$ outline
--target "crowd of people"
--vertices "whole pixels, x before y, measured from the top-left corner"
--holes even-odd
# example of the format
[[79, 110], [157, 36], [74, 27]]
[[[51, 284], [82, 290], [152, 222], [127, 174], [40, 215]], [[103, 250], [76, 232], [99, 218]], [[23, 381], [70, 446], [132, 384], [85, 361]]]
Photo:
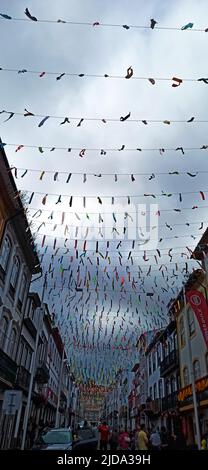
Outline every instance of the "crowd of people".
[[[156, 427], [155, 427], [150, 430], [145, 429], [145, 424], [141, 424], [133, 432], [126, 428], [115, 429], [117, 428], [110, 429], [106, 422], [103, 422], [98, 428], [100, 435], [100, 450], [106, 451], [108, 449], [113, 451], [120, 450], [139, 450], [143, 451], [148, 450], [153, 450], [157, 451], [164, 450], [187, 449], [186, 441], [184, 435], [180, 432], [170, 434], [163, 425], [160, 430]], [[208, 437], [203, 435], [201, 443], [201, 450], [208, 450]]]

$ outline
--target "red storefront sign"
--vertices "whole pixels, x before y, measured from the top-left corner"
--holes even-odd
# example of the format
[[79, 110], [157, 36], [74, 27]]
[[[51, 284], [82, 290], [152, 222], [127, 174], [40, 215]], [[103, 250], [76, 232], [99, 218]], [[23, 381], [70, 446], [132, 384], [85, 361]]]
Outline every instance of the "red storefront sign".
[[208, 306], [205, 298], [201, 292], [192, 289], [186, 293], [186, 298], [194, 312], [197, 319], [204, 338], [207, 348], [208, 346]]

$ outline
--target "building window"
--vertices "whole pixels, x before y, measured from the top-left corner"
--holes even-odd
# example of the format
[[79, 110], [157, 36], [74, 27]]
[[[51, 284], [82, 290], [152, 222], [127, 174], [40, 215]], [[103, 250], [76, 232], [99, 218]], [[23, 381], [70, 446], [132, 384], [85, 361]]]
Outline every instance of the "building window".
[[176, 384], [176, 380], [174, 376], [171, 376], [171, 393], [174, 393], [176, 390], [177, 389]]
[[24, 367], [26, 367], [27, 360], [28, 348], [24, 343], [24, 347], [21, 360], [21, 365]]
[[10, 279], [10, 283], [14, 289], [16, 287], [18, 276], [20, 265], [19, 257], [15, 256], [13, 262], [12, 270]]
[[160, 365], [161, 359], [161, 346], [159, 343], [157, 346], [157, 359], [158, 367]]
[[35, 312], [35, 306], [34, 302], [32, 302], [30, 308], [30, 314], [29, 315], [32, 320], [34, 320]]
[[150, 396], [150, 398], [153, 399], [153, 391], [151, 386], [149, 390]]
[[165, 395], [168, 396], [169, 396], [170, 392], [170, 383], [169, 379], [166, 379], [165, 386]]
[[9, 237], [7, 235], [4, 239], [2, 246], [1, 254], [0, 259], [1, 265], [4, 270], [6, 270], [8, 265], [10, 255], [11, 251], [11, 242]]
[[26, 366], [25, 366], [28, 371], [30, 371], [31, 364], [32, 360], [32, 353], [31, 349], [28, 349], [27, 359]]
[[4, 349], [7, 338], [9, 323], [8, 319], [5, 317], [4, 316], [1, 324], [0, 337], [0, 346], [3, 350]]
[[26, 289], [27, 284], [26, 280], [26, 276], [27, 275], [23, 274], [20, 287], [19, 294], [19, 299], [22, 304], [23, 302], [24, 296]]
[[156, 370], [156, 352], [153, 352], [152, 354], [152, 358], [153, 372]]
[[151, 353], [149, 356], [149, 377], [152, 373], [152, 369], [151, 362]]
[[22, 359], [24, 347], [24, 343], [23, 342], [21, 338], [20, 343], [18, 350], [18, 364], [22, 365], [20, 364], [22, 364]]
[[163, 396], [163, 382], [161, 378], [159, 381], [159, 387], [158, 385], [159, 393], [159, 398], [162, 398]]
[[194, 315], [192, 309], [189, 309], [188, 312], [188, 319], [189, 331], [189, 335], [192, 336], [195, 332], [195, 326]]
[[183, 372], [183, 376], [184, 386], [190, 385], [189, 384], [189, 374], [188, 367], [184, 367]]
[[199, 379], [201, 376], [200, 364], [199, 360], [195, 360], [193, 363], [194, 375], [195, 380]]
[[182, 316], [179, 322], [179, 329], [180, 339], [181, 347], [184, 347], [185, 345], [185, 334], [184, 321]]
[[9, 355], [10, 355], [12, 359], [13, 357], [15, 352], [16, 346], [16, 342], [17, 334], [15, 329], [13, 328], [11, 332], [9, 344]]
[[155, 383], [154, 386], [154, 399], [158, 398], [157, 397], [157, 383]]

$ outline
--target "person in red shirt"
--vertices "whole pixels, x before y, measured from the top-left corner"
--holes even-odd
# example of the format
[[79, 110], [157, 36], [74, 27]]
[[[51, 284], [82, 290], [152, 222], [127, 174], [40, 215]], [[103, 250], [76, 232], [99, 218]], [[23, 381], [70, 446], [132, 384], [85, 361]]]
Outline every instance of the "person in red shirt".
[[103, 422], [103, 424], [99, 426], [98, 430], [100, 434], [100, 450], [107, 451], [107, 447], [109, 438], [109, 428], [106, 422]]
[[122, 449], [126, 450], [130, 449], [130, 438], [129, 434], [125, 428], [125, 430], [121, 429], [119, 436], [118, 442], [119, 440], [119, 445], [120, 449]]

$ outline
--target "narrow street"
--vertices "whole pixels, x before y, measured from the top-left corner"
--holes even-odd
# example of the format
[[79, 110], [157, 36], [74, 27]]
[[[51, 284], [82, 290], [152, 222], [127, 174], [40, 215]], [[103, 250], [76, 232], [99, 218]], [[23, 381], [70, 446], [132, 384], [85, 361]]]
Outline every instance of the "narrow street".
[[27, 8], [23, 2], [1, 0], [0, 25], [1, 50], [0, 79], [1, 86], [0, 133], [0, 451], [52, 450], [66, 452], [127, 451], [208, 450], [208, 276], [207, 99], [208, 81], [204, 64], [207, 51], [207, 0], [178, 0], [174, 2], [91, 0], [31, 1]]

